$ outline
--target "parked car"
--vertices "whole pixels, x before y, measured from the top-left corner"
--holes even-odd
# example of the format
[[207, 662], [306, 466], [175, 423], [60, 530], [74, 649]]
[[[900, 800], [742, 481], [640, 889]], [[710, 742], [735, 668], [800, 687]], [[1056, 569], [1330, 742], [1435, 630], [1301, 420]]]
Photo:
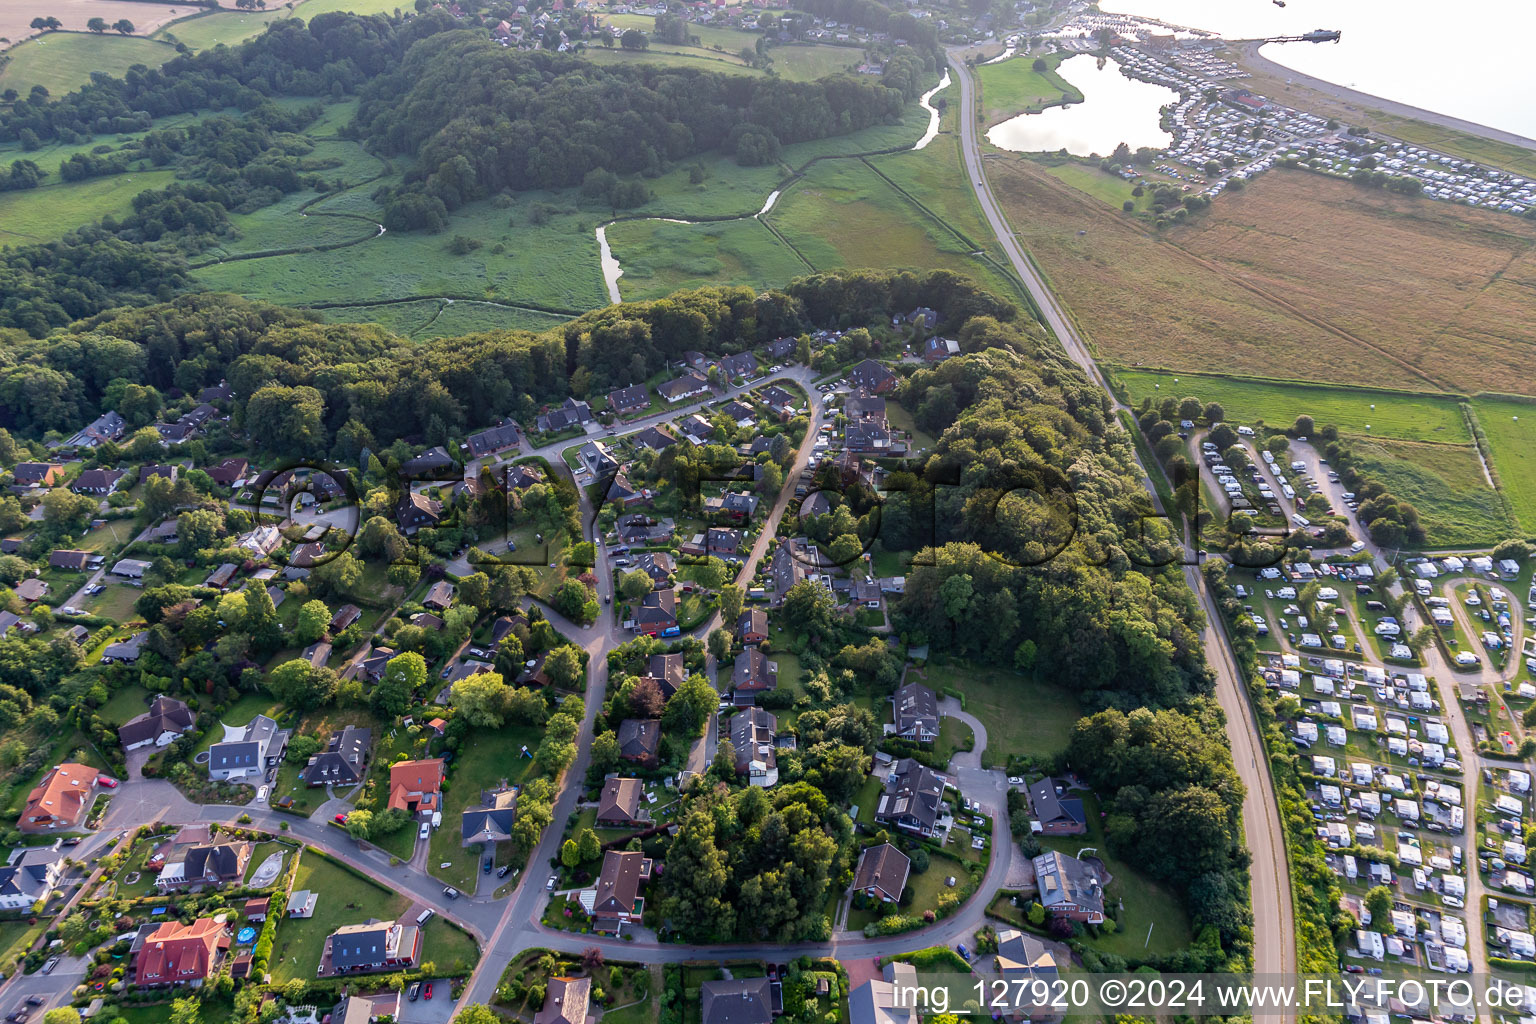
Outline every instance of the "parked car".
[[433, 985], [431, 982], [427, 982], [424, 989], [423, 998], [427, 1000], [432, 999], [433, 991]]
[[553, 891], [557, 883], [558, 876], [552, 874], [548, 879], [546, 885], [546, 891]]
[[456, 899], [460, 893], [454, 888], [450, 886], [444, 888], [443, 892], [445, 897], [449, 899]]
[[430, 824], [424, 821], [419, 828], [419, 840], [427, 840], [430, 835]]
[[408, 1000], [414, 1002], [419, 998], [422, 986], [421, 982], [416, 982], [411, 984], [407, 992]]
[[338, 813], [333, 816], [333, 821], [338, 824], [342, 825], [346, 825], [347, 815], [344, 813]]
[[511, 870], [511, 864], [506, 864], [496, 870], [496, 878], [504, 878]]

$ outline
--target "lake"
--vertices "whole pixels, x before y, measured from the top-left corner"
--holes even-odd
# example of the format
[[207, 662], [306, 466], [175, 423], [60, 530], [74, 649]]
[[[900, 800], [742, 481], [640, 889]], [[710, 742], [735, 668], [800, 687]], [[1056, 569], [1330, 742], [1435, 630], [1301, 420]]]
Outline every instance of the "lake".
[[1048, 108], [1040, 113], [1019, 115], [995, 126], [985, 134], [988, 141], [999, 148], [1019, 152], [1053, 152], [1063, 149], [1076, 156], [1109, 155], [1122, 141], [1134, 151], [1138, 147], [1167, 148], [1172, 136], [1160, 127], [1160, 107], [1178, 101], [1178, 94], [1169, 88], [1126, 78], [1112, 59], [1101, 63], [1094, 55], [1082, 54], [1063, 60], [1057, 70], [1061, 77], [1082, 91], [1084, 102]]
[[1342, 30], [1342, 40], [1336, 44], [1274, 44], [1263, 47], [1263, 57], [1299, 72], [1367, 93], [1536, 139], [1536, 104], [1530, 99], [1536, 86], [1536, 64], [1530, 60], [1526, 33], [1533, 10], [1529, 0], [1483, 0], [1453, 9], [1425, 0], [1288, 0], [1283, 10], [1267, 0], [1102, 0], [1099, 7], [1107, 12], [1139, 15], [1218, 33], [1228, 39], [1250, 39], [1299, 34], [1318, 28]]

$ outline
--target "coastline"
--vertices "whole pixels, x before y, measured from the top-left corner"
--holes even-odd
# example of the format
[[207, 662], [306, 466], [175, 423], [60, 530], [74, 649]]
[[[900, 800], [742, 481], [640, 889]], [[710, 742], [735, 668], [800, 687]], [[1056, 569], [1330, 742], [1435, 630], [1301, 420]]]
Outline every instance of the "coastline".
[[1347, 105], [1354, 105], [1398, 117], [1414, 120], [1500, 143], [1536, 152], [1536, 140], [1511, 132], [1366, 93], [1330, 82], [1295, 70], [1264, 57], [1259, 51], [1264, 44], [1260, 41], [1232, 41], [1228, 43], [1240, 52], [1243, 60], [1257, 69], [1289, 80], [1295, 84], [1326, 95]]

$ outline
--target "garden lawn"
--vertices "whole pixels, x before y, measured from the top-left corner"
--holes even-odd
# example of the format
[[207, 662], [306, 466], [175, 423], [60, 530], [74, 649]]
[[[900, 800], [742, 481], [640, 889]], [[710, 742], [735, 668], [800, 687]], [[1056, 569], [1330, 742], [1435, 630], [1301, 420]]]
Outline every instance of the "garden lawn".
[[371, 919], [395, 920], [411, 906], [408, 897], [390, 891], [310, 850], [305, 850], [293, 884], [295, 890], [306, 889], [319, 894], [314, 917], [307, 919], [284, 919], [278, 925], [271, 963], [272, 980], [279, 986], [294, 978], [314, 979], [322, 954], [326, 937], [343, 925], [361, 923]]
[[[520, 750], [525, 745], [533, 752], [542, 737], [542, 729], [509, 723], [500, 730], [475, 732], [461, 747], [451, 766], [448, 788], [444, 795], [443, 825], [433, 831], [430, 839], [429, 868], [435, 876], [467, 893], [474, 893], [483, 853], [479, 848], [465, 849], [462, 845], [461, 817], [464, 810], [480, 804], [481, 791], [494, 789], [503, 781], [519, 787], [535, 774], [532, 757], [521, 757]], [[514, 855], [510, 844], [498, 844], [497, 866], [510, 862]], [[445, 862], [452, 865], [446, 869], [439, 866]]]
[[152, 696], [148, 690], [135, 682], [116, 691], [108, 702], [99, 709], [99, 715], [104, 721], [119, 725], [146, 711]]
[[1083, 712], [1071, 692], [1033, 678], [997, 668], [973, 666], [961, 663], [937, 664], [931, 661], [923, 671], [911, 673], [939, 693], [948, 688], [957, 689], [965, 695], [965, 709], [987, 725], [987, 748], [982, 753], [982, 764], [1003, 764], [1010, 755], [1048, 755], [1066, 748], [1073, 727]]
[[224, 732], [220, 725], [241, 726], [247, 725], [259, 714], [275, 714], [279, 709], [267, 693], [244, 693], [236, 700], [217, 721], [207, 721], [207, 731], [192, 752], [194, 756], [209, 749], [214, 743], [223, 741]]
[[956, 752], [972, 749], [974, 742], [974, 733], [969, 725], [953, 717], [946, 716], [941, 719], [938, 738], [934, 745], [935, 756], [943, 763], [947, 764]]

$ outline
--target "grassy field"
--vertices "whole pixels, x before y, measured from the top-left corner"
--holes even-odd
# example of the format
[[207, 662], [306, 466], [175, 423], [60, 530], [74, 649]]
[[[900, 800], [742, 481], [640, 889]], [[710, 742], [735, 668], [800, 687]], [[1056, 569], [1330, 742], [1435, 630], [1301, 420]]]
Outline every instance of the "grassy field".
[[[929, 663], [921, 674], [914, 672], [908, 679], [918, 678], [937, 691], [953, 688], [965, 694], [965, 711], [981, 720], [987, 727], [987, 745], [983, 755], [983, 764], [1003, 764], [1008, 756], [1029, 754], [1048, 755], [1066, 747], [1072, 728], [1083, 713], [1074, 696], [1067, 691], [1037, 680], [1001, 669], [957, 663], [943, 664]], [[1029, 714], [1019, 714], [1020, 708], [1029, 708]]]
[[52, 96], [62, 96], [89, 82], [91, 73], [98, 71], [119, 77], [136, 63], [156, 68], [176, 55], [175, 50], [164, 42], [110, 32], [100, 35], [84, 32], [55, 32], [22, 43], [6, 51], [9, 61], [0, 68], [0, 90], [13, 89], [25, 97], [35, 85], [43, 85]]
[[1474, 398], [1472, 407], [1481, 428], [1490, 442], [1494, 469], [1500, 486], [1523, 533], [1529, 535], [1536, 532], [1536, 405], [1492, 398]]
[[929, 216], [863, 161], [825, 161], [812, 166], [783, 196], [768, 218], [812, 266], [819, 270], [842, 267], [923, 268], [948, 268], [971, 276], [1006, 294], [1008, 285], [989, 266], [971, 256], [972, 247]]
[[864, 54], [859, 48], [819, 44], [795, 44], [770, 48], [769, 55], [773, 60], [772, 69], [788, 81], [814, 81], [836, 72], [846, 70], [860, 63]]
[[1428, 535], [1428, 547], [1452, 547], [1494, 543], [1511, 534], [1513, 527], [1502, 495], [1488, 486], [1475, 447], [1463, 445], [1422, 444], [1403, 440], [1358, 441], [1352, 446], [1363, 472], [1385, 484], [1394, 495], [1412, 503], [1419, 511]]
[[1362, 190], [1351, 184], [1280, 171], [1263, 175], [1241, 194], [1226, 195], [1190, 226], [1171, 229], [1158, 236], [1099, 197], [1069, 185], [1035, 162], [1009, 156], [990, 163], [991, 181], [1020, 236], [1101, 358], [1126, 365], [1150, 364], [1188, 371], [1241, 369], [1251, 375], [1428, 390], [1531, 389], [1523, 367], [1536, 307], [1513, 308], [1514, 296], [1530, 288], [1536, 225], [1503, 215]]
[[155, 34], [155, 39], [169, 36], [195, 50], [202, 50], [218, 45], [234, 46], [265, 31], [268, 24], [276, 20], [297, 17], [307, 21], [319, 14], [340, 11], [362, 14], [386, 13], [409, 8], [395, 0], [300, 0], [280, 7], [269, 3], [269, 10], [257, 12], [224, 10], [167, 25]]
[[1113, 377], [1125, 385], [1133, 406], [1149, 395], [1154, 398], [1196, 396], [1203, 402], [1220, 402], [1231, 422], [1252, 424], [1261, 421], [1273, 427], [1288, 427], [1299, 414], [1311, 415], [1319, 426], [1333, 423], [1343, 434], [1468, 445], [1472, 439], [1458, 402], [1453, 398], [1344, 387], [1125, 369], [1115, 369]]
[[51, 170], [50, 179], [58, 183], [30, 190], [0, 193], [0, 244], [23, 244], [53, 240], [76, 228], [86, 225], [108, 214], [120, 216], [131, 212], [131, 199], [142, 191], [165, 187], [175, 179], [175, 172], [168, 170], [129, 173], [66, 183], [57, 181], [57, 165], [41, 164]]
[[1001, 120], [1024, 113], [1037, 113], [1050, 106], [1082, 101], [1082, 93], [1058, 75], [1054, 69], [1068, 55], [1058, 53], [1044, 57], [1047, 68], [1044, 72], [1034, 71], [1034, 58], [1022, 56], [997, 64], [983, 65], [976, 69], [981, 88], [981, 101], [984, 124], [989, 126]]
[[581, 57], [598, 64], [650, 64], [671, 67], [690, 68], [755, 76], [763, 73], [743, 63], [739, 57], [698, 47], [678, 47], [667, 45], [654, 45], [646, 51], [629, 51], [618, 48], [591, 47], [582, 52]]
[[782, 284], [811, 270], [790, 248], [757, 219], [713, 223], [683, 224], [660, 220], [628, 221], [612, 224], [607, 231], [609, 243], [624, 271], [619, 280], [620, 295], [627, 300], [658, 298], [678, 290], [725, 283], [750, 285], [761, 289]]

